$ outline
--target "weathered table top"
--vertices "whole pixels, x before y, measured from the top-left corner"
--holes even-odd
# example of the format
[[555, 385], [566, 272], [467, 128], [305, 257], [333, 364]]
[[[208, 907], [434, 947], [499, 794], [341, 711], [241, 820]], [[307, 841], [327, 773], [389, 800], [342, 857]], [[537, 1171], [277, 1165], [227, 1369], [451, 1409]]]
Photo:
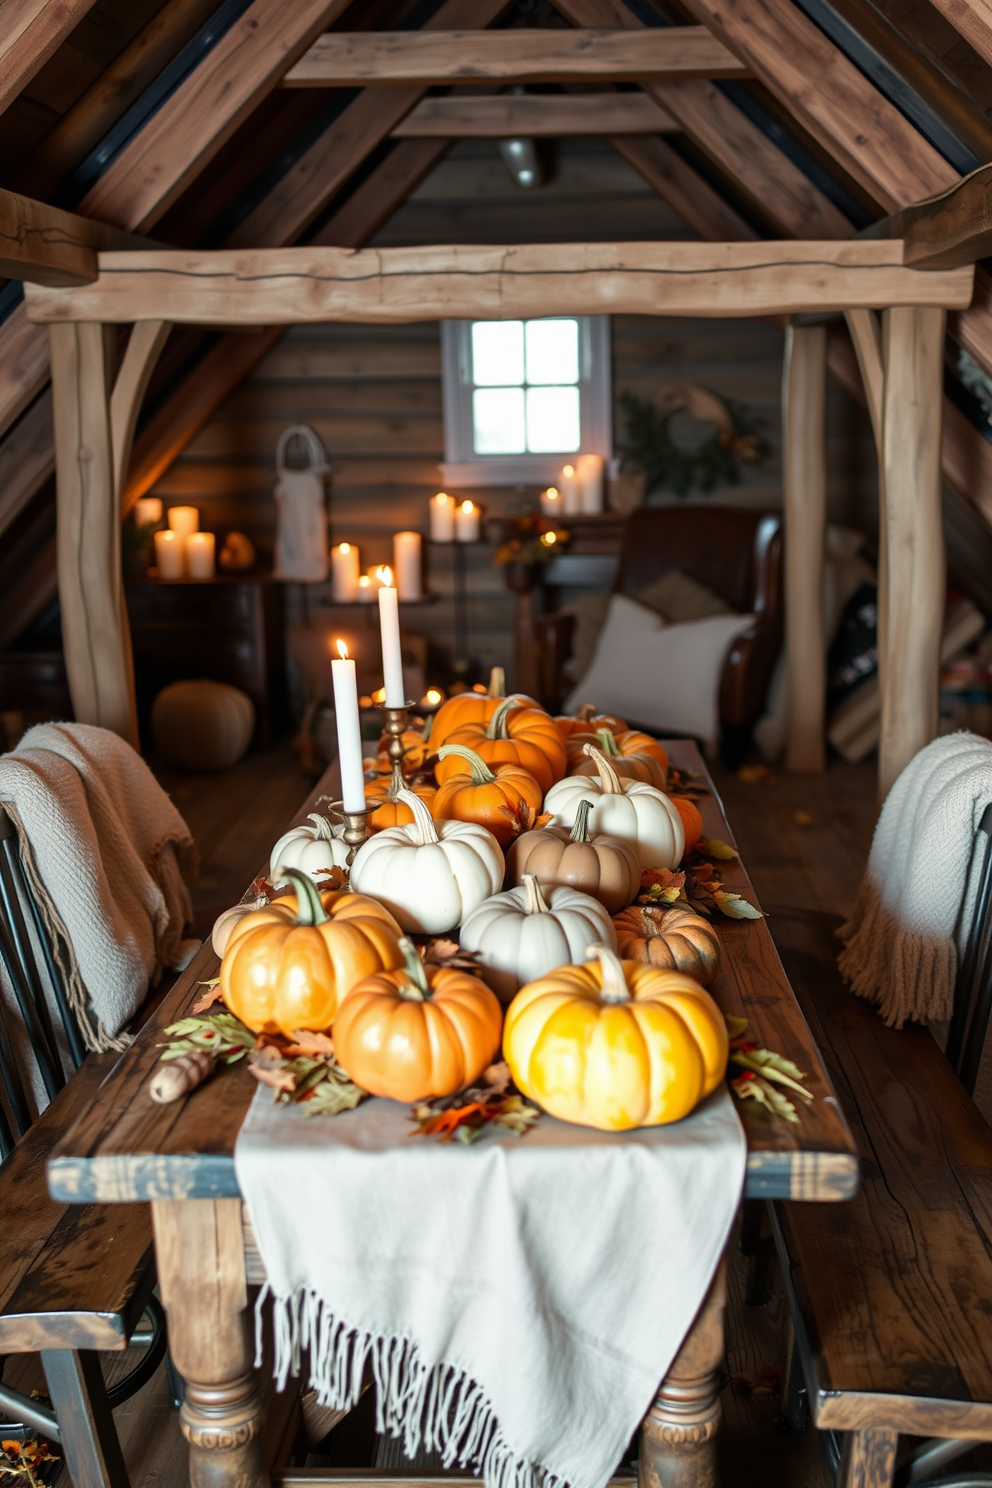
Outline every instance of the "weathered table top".
[[[217, 975], [219, 961], [207, 941], [108, 1076], [88, 1109], [56, 1146], [47, 1166], [51, 1195], [61, 1202], [129, 1202], [154, 1199], [238, 1197], [233, 1157], [235, 1140], [257, 1086], [242, 1064], [224, 1068], [184, 1099], [165, 1107], [152, 1102], [146, 1089], [157, 1064], [165, 1027], [186, 1015], [203, 981]], [[747, 1017], [755, 1041], [784, 1055], [806, 1072], [806, 1085], [815, 1097], [811, 1106], [797, 1100], [799, 1123], [792, 1125], [751, 1101], [736, 1103], [749, 1145], [744, 1196], [812, 1201], [843, 1200], [857, 1189], [859, 1165], [855, 1145], [812, 1037], [782, 967], [766, 921], [732, 921], [721, 916], [718, 926], [724, 951], [720, 972], [711, 990], [725, 1014]], [[699, 750], [688, 740], [665, 741], [673, 766], [701, 774], [710, 792], [699, 801], [706, 836], [734, 840]], [[719, 864], [725, 888], [758, 902], [740, 860]], [[331, 767], [296, 818], [302, 822], [318, 797], [331, 795], [337, 783], [336, 767]]]

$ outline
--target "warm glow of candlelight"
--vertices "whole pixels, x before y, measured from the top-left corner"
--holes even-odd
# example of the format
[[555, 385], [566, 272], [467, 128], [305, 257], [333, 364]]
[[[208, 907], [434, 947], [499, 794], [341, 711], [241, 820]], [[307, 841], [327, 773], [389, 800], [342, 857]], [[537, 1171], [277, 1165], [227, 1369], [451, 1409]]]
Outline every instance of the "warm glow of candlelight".
[[344, 554], [350, 553], [351, 549], [351, 545], [346, 542], [342, 542], [339, 546], [338, 551]]
[[385, 699], [385, 688], [383, 687], [374, 691], [371, 695], [372, 702], [377, 705], [384, 703]]
[[335, 642], [339, 657], [343, 660], [348, 659], [349, 655], [347, 644], [343, 640], [339, 639]]
[[439, 505], [448, 503], [452, 498], [449, 497], [447, 493], [440, 492], [436, 495], [435, 500]]
[[568, 464], [563, 467], [562, 472], [563, 475], [569, 478], [573, 477], [575, 473], [575, 468], [570, 464]]
[[470, 500], [466, 499], [461, 505], [461, 511], [466, 514], [471, 514], [474, 510], [474, 503]]
[[540, 540], [541, 544], [547, 547], [553, 546], [557, 540], [557, 536], [554, 531], [550, 531], [541, 535]]
[[436, 689], [429, 689], [426, 694], [426, 702], [431, 706], [439, 704], [442, 700], [442, 694]]
[[380, 565], [375, 569], [374, 574], [383, 586], [389, 588], [393, 587], [393, 576], [391, 568], [387, 565]]
[[545, 495], [547, 500], [552, 501], [559, 499], [559, 494], [558, 489], [552, 486], [546, 489]]

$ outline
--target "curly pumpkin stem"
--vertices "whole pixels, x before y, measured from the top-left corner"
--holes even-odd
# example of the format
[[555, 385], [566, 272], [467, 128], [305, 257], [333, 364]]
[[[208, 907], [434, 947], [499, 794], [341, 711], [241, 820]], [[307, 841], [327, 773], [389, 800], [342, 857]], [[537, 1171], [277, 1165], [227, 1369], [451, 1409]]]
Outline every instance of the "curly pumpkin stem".
[[295, 868], [280, 869], [280, 877], [291, 881], [295, 889], [298, 902], [297, 914], [294, 922], [296, 926], [313, 927], [326, 923], [329, 917], [325, 911], [315, 884], [310, 876]]
[[586, 845], [592, 840], [588, 828], [589, 815], [593, 807], [593, 802], [587, 798], [583, 798], [578, 804], [572, 830], [570, 836], [570, 841], [575, 844]]
[[496, 779], [495, 774], [491, 771], [486, 763], [476, 752], [461, 744], [454, 743], [441, 746], [437, 756], [442, 759], [452, 755], [462, 758], [469, 763], [471, 772], [471, 785], [476, 786], [493, 783]]
[[489, 739], [499, 739], [504, 740], [510, 737], [506, 722], [509, 712], [514, 708], [520, 706], [519, 699], [507, 698], [500, 705], [489, 721], [485, 735]]
[[405, 788], [405, 782], [400, 761], [395, 761], [392, 768], [389, 785], [386, 794], [386, 799], [390, 802], [395, 804], [399, 792]]
[[403, 788], [396, 792], [396, 800], [402, 802], [409, 807], [413, 815], [416, 832], [416, 845], [421, 846], [437, 844], [440, 840], [428, 807], [423, 800], [408, 789]]
[[601, 1001], [612, 1005], [632, 1001], [624, 972], [623, 964], [617, 955], [606, 946], [597, 945], [586, 948], [587, 959], [595, 957], [600, 960], [602, 979]]
[[591, 758], [595, 761], [599, 775], [603, 793], [620, 795], [625, 793], [620, 778], [610, 761], [602, 751], [591, 744], [586, 743], [583, 747], [583, 754]]
[[329, 841], [333, 838], [332, 825], [326, 817], [316, 813], [309, 813], [308, 818], [314, 825], [314, 832], [315, 840]]
[[505, 669], [499, 665], [492, 667], [488, 685], [488, 693], [491, 698], [506, 698]]
[[597, 711], [595, 705], [588, 703], [580, 708], [576, 716], [578, 720], [585, 722], [589, 722], [595, 715]]
[[406, 937], [402, 937], [398, 943], [403, 954], [406, 972], [409, 979], [407, 986], [397, 988], [404, 999], [421, 1002], [429, 999], [431, 994], [424, 965], [416, 946]]
[[621, 756], [621, 751], [618, 746], [614, 735], [610, 730], [605, 728], [596, 730], [600, 743], [601, 751], [608, 757], [612, 758]]
[[549, 912], [549, 905], [545, 902], [537, 876], [531, 873], [524, 873], [522, 877], [522, 884], [525, 890], [525, 897], [524, 912], [528, 915]]

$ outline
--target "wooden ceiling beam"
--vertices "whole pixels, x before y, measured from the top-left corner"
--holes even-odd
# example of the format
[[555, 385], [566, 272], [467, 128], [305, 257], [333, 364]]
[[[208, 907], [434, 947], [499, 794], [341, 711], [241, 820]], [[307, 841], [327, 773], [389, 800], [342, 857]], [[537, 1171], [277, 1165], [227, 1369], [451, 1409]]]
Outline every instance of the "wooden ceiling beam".
[[389, 324], [446, 318], [510, 319], [559, 314], [671, 314], [712, 318], [907, 306], [967, 307], [973, 292], [972, 267], [921, 272], [903, 267], [901, 242], [856, 240], [851, 242], [615, 243], [425, 246], [359, 252], [309, 247], [191, 253], [164, 251], [99, 254], [99, 278], [91, 284], [61, 289], [27, 284], [25, 291], [29, 317], [40, 323], [100, 322], [106, 324], [165, 319], [175, 324], [284, 325], [332, 321]]
[[425, 87], [463, 83], [604, 82], [637, 81], [673, 77], [740, 77], [748, 75], [746, 66], [702, 25], [651, 30], [637, 42], [626, 29], [575, 32], [526, 27], [479, 35], [478, 30], [424, 30], [411, 32], [339, 32], [323, 34], [282, 80], [285, 87], [327, 87], [418, 84]]
[[920, 268], [947, 267], [976, 262], [992, 253], [992, 165], [984, 165], [939, 194], [905, 207], [868, 228], [861, 236], [879, 238], [901, 238], [905, 241], [904, 262]]
[[97, 277], [97, 250], [148, 246], [148, 239], [107, 227], [100, 223], [0, 188], [0, 276], [54, 286], [90, 282]]
[[758, 235], [708, 183], [661, 138], [610, 137], [611, 145], [704, 241], [757, 241]]
[[992, 0], [930, 0], [930, 2], [988, 64], [992, 66]]
[[611, 135], [648, 135], [679, 131], [680, 127], [671, 115], [643, 92], [613, 92], [575, 95], [524, 94], [489, 97], [463, 97], [458, 94], [423, 98], [392, 132], [394, 138], [439, 138], [444, 139], [594, 136]]
[[5, 0], [0, 27], [0, 112], [4, 111], [53, 54], [92, 6], [94, 0]]

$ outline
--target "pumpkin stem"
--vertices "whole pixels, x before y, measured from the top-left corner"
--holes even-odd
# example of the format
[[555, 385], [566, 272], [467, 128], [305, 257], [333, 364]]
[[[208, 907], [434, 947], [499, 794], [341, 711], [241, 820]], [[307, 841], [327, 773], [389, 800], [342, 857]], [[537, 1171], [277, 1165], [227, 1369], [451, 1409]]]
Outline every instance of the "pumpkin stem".
[[495, 698], [506, 698], [505, 672], [503, 667], [496, 665], [491, 670], [488, 686], [488, 696]]
[[425, 967], [416, 946], [406, 937], [401, 937], [398, 944], [404, 958], [405, 968], [409, 981], [407, 986], [398, 988], [400, 995], [408, 1000], [417, 1001], [429, 1000], [430, 991]]
[[593, 759], [596, 764], [600, 779], [603, 793], [619, 795], [624, 793], [623, 787], [616, 771], [610, 761], [602, 751], [591, 744], [586, 743], [583, 747], [583, 754]]
[[391, 802], [395, 803], [399, 792], [405, 787], [405, 782], [400, 761], [395, 761], [392, 768], [389, 786], [387, 792], [387, 799]]
[[586, 722], [590, 722], [596, 712], [596, 706], [588, 702], [580, 708], [576, 716], [579, 721]]
[[608, 757], [619, 757], [621, 752], [618, 746], [614, 734], [608, 729], [600, 729], [596, 731], [598, 739], [600, 740], [600, 750]]
[[422, 733], [423, 740], [425, 744], [429, 741], [435, 716], [434, 714], [430, 714], [425, 718]]
[[280, 877], [291, 881], [295, 889], [298, 902], [298, 911], [294, 922], [297, 926], [315, 927], [327, 922], [330, 918], [325, 911], [315, 884], [310, 876], [295, 868], [280, 869]]
[[416, 845], [421, 846], [436, 844], [440, 841], [429, 810], [423, 799], [404, 787], [396, 792], [396, 800], [402, 802], [410, 808], [414, 818], [414, 828], [416, 832]]
[[522, 884], [525, 890], [525, 897], [524, 912], [528, 915], [548, 912], [549, 907], [544, 899], [537, 876], [531, 873], [524, 873], [522, 877]]
[[329, 841], [333, 839], [332, 825], [326, 817], [316, 813], [309, 813], [308, 818], [314, 825], [314, 834], [315, 840]]
[[606, 946], [597, 945], [587, 948], [587, 958], [597, 957], [600, 962], [602, 982], [601, 1001], [610, 1004], [616, 1004], [632, 1001], [625, 974], [623, 964], [617, 955]]
[[443, 759], [453, 755], [465, 760], [470, 764], [471, 782], [473, 786], [493, 783], [496, 779], [495, 774], [491, 771], [486, 763], [477, 753], [466, 746], [456, 743], [443, 745], [438, 752], [439, 758]]
[[588, 819], [594, 803], [589, 798], [583, 798], [579, 803], [576, 809], [576, 813], [570, 837], [572, 843], [584, 845], [589, 843], [591, 839], [588, 827]]
[[514, 708], [521, 705], [518, 699], [508, 698], [503, 700], [498, 708], [491, 718], [487, 727], [486, 734], [487, 739], [506, 739], [510, 737], [506, 722], [509, 712]]

